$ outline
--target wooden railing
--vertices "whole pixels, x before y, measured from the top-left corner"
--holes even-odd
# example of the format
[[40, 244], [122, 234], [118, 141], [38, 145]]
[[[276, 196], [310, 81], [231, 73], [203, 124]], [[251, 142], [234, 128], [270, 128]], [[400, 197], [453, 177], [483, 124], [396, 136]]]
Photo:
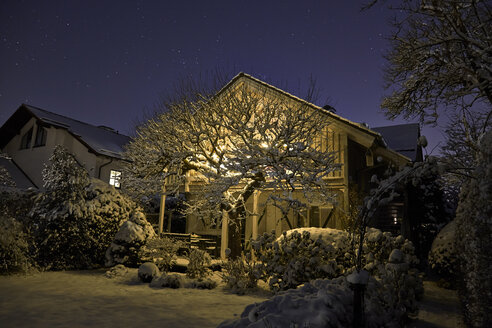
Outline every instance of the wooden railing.
[[193, 249], [199, 249], [205, 251], [210, 255], [215, 258], [220, 258], [220, 236], [214, 235], [200, 235], [189, 233], [175, 233], [163, 232], [159, 236], [170, 238], [179, 241], [183, 242], [185, 246], [184, 249], [180, 249], [180, 251], [185, 251]]

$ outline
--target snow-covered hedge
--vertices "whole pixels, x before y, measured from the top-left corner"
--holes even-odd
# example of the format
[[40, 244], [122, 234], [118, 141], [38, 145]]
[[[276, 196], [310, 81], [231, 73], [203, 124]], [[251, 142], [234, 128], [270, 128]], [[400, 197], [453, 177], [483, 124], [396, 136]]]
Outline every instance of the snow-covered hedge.
[[492, 240], [492, 129], [480, 140], [480, 154], [477, 160], [477, 166], [472, 177], [462, 186], [456, 218], [456, 247], [459, 252], [459, 260], [464, 283], [458, 291], [463, 305], [464, 317], [467, 324], [472, 327], [492, 327], [492, 254], [491, 250]]
[[459, 269], [458, 260], [458, 254], [455, 247], [455, 242], [456, 220], [453, 220], [444, 227], [439, 233], [433, 242], [431, 250], [429, 253], [429, 264], [436, 273], [444, 279], [451, 281], [457, 277]]
[[[334, 278], [353, 271], [355, 266], [355, 255], [356, 243], [353, 244], [350, 234], [340, 230], [325, 228], [300, 228], [287, 231], [277, 240], [274, 233], [265, 233], [252, 243], [257, 259], [262, 264], [258, 267], [261, 279], [268, 281], [272, 290], [283, 290], [296, 287], [303, 283], [320, 278]], [[365, 237], [363, 247], [364, 256], [362, 266], [373, 275], [382, 275], [385, 271], [385, 266], [392, 251], [397, 248], [401, 253], [403, 258], [409, 269], [418, 263], [412, 243], [401, 236], [394, 237], [388, 232], [383, 232], [374, 228], [368, 228]]]
[[[326, 229], [324, 235], [321, 229], [311, 228], [304, 228], [297, 230], [292, 230], [284, 233], [281, 238], [277, 239], [274, 233], [265, 233], [252, 243], [253, 248], [258, 260], [262, 265], [258, 267], [261, 271], [262, 280], [268, 281], [272, 290], [284, 290], [296, 287], [303, 283], [313, 279], [339, 276], [345, 270], [342, 265], [349, 242], [339, 242], [343, 240], [348, 241], [348, 233], [332, 229]], [[338, 248], [332, 244], [340, 244]]]

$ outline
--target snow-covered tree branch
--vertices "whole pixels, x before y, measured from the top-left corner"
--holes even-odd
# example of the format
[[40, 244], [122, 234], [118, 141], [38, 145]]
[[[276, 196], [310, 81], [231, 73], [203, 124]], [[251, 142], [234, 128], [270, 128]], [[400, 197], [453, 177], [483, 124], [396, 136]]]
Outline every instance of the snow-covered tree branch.
[[386, 110], [389, 117], [393, 118], [402, 115], [406, 117], [418, 117], [424, 122], [435, 122], [442, 108], [457, 109], [481, 108], [489, 118], [484, 123], [490, 119], [492, 96], [492, 9], [490, 2], [478, 0], [457, 1], [427, 0], [423, 1], [405, 0], [394, 8], [397, 12], [394, 24], [395, 29], [391, 38], [392, 48], [386, 57], [389, 64], [385, 73], [385, 79], [391, 94], [383, 99], [382, 108]]

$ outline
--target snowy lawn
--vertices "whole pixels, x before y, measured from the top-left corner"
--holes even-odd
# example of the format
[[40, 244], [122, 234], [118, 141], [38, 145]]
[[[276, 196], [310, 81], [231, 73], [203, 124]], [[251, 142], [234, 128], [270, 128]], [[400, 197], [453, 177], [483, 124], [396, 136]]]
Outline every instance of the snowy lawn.
[[[139, 327], [147, 325], [154, 325], [160, 327], [215, 327], [224, 320], [239, 316], [248, 304], [265, 301], [269, 295], [263, 291], [259, 291], [255, 294], [240, 296], [223, 291], [223, 284], [212, 290], [155, 288], [150, 288], [148, 284], [137, 282], [137, 269], [131, 269], [125, 276], [109, 279], [104, 276], [105, 270], [53, 272], [47, 272], [24, 276], [0, 276], [0, 324], [1, 328], [16, 327]], [[418, 319], [410, 323], [407, 327], [439, 327], [443, 328], [464, 327], [455, 291], [438, 288], [434, 282], [424, 281], [425, 291], [424, 298], [420, 305]]]
[[130, 269], [129, 273], [122, 277], [109, 279], [104, 276], [105, 270], [47, 272], [24, 276], [0, 276], [0, 326], [4, 328], [13, 327], [142, 327], [150, 326], [163, 327], [215, 327], [224, 320], [239, 315], [248, 304], [264, 301], [269, 295], [263, 291], [250, 295], [240, 296], [224, 291], [222, 284], [212, 290], [184, 289], [156, 289], [137, 281], [137, 269]]

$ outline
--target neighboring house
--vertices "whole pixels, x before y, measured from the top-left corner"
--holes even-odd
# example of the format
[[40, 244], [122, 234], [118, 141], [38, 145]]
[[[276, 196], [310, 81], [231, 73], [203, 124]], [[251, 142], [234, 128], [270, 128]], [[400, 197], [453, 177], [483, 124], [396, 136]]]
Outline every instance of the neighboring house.
[[29, 178], [22, 170], [22, 169], [15, 164], [10, 157], [0, 153], [0, 168], [4, 168], [8, 174], [9, 182], [11, 181], [15, 183], [15, 187], [20, 189], [24, 189], [35, 188], [34, 184]]
[[[42, 170], [52, 154], [56, 145], [63, 145], [89, 173], [91, 177], [98, 178], [118, 188], [120, 187], [120, 182], [123, 160], [122, 154], [124, 145], [130, 141], [129, 137], [121, 134], [106, 126], [96, 126], [82, 122], [29, 105], [22, 104], [6, 122], [0, 128], [0, 150], [10, 158], [0, 160], [0, 165], [5, 166], [11, 175], [24, 186], [33, 185], [38, 188], [43, 188]], [[25, 178], [18, 178], [23, 174]]]
[[[243, 84], [254, 89], [265, 91], [265, 97], [284, 97], [286, 102], [296, 102], [312, 109], [324, 112], [328, 117], [331, 123], [323, 131], [319, 131], [319, 137], [325, 150], [335, 152], [342, 169], [332, 173], [329, 179], [333, 192], [339, 196], [337, 204], [321, 205], [316, 203], [309, 206], [303, 215], [289, 213], [288, 222], [282, 218], [282, 214], [279, 209], [273, 206], [264, 207], [268, 192], [257, 192], [246, 204], [249, 213], [254, 213], [246, 219], [243, 237], [246, 241], [263, 233], [275, 230], [278, 235], [291, 227], [320, 227], [343, 228], [343, 217], [342, 212], [347, 212], [349, 207], [349, 195], [352, 188], [356, 188], [360, 192], [369, 192], [371, 176], [375, 174], [381, 175], [388, 166], [401, 167], [414, 160], [421, 158], [421, 149], [417, 146], [418, 130], [418, 125], [405, 125], [394, 129], [390, 127], [383, 127], [378, 130], [369, 129], [366, 125], [353, 122], [323, 108], [316, 106], [244, 73], [240, 73], [235, 77], [220, 91], [219, 95], [226, 90], [231, 91]], [[222, 257], [227, 246], [226, 238], [227, 230], [212, 224], [207, 224], [203, 217], [189, 216], [187, 219], [185, 232], [211, 236], [221, 237]], [[186, 188], [187, 197], [193, 197], [193, 180], [191, 177]], [[393, 134], [394, 131], [406, 131], [408, 127], [411, 132], [400, 138], [406, 142], [400, 142], [398, 134]], [[393, 141], [398, 145], [403, 144], [405, 149], [400, 152], [396, 149], [392, 149]], [[400, 226], [401, 218], [393, 224]], [[161, 227], [164, 218], [161, 210]]]

